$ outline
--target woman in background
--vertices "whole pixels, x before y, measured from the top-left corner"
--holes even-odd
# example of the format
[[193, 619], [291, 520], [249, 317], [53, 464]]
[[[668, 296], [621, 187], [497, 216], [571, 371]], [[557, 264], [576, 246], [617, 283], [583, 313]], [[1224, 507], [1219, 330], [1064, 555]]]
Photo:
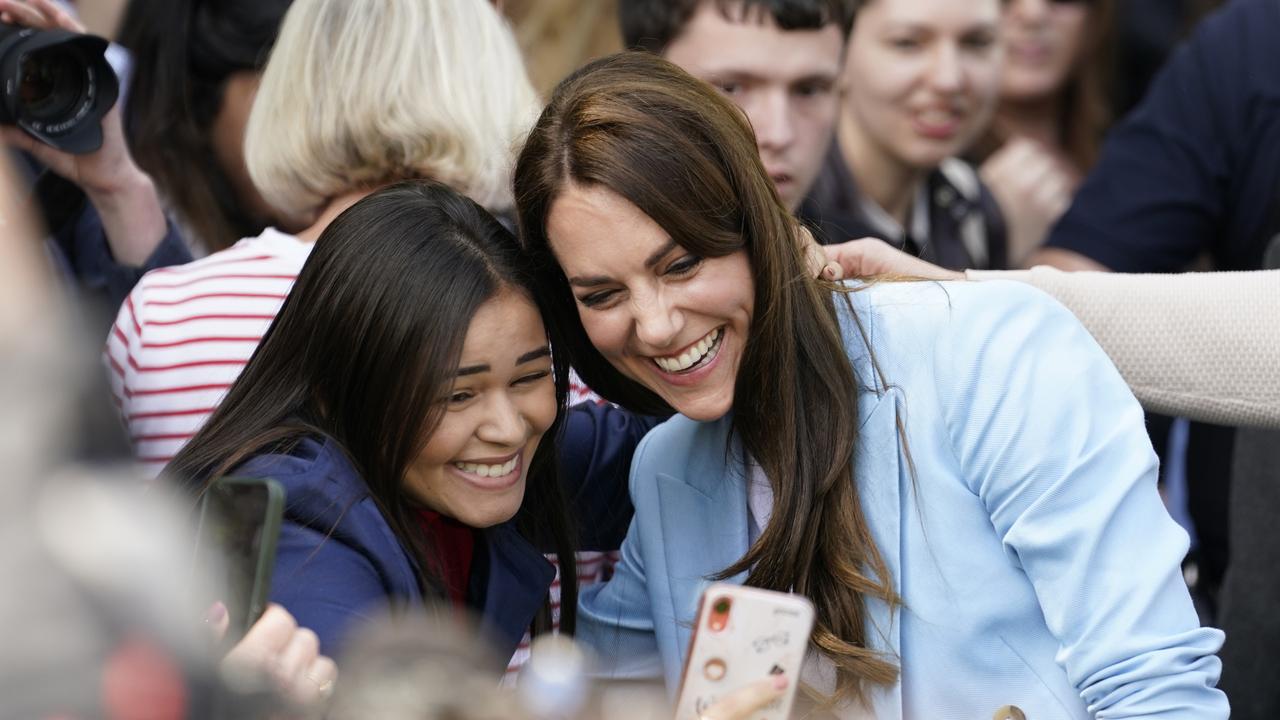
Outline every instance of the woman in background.
[[843, 235], [828, 240], [839, 241], [859, 237], [875, 237], [946, 267], [1003, 267], [1005, 263], [1004, 224], [994, 199], [983, 186], [974, 168], [958, 158], [978, 137], [990, 120], [999, 89], [1002, 50], [999, 40], [1001, 4], [998, 0], [868, 0], [858, 3], [844, 71], [845, 95], [834, 142], [805, 205], [807, 218]]
[[1111, 68], [1111, 50], [1115, 8], [1113, 0], [1011, 0], [1005, 4], [1001, 36], [1005, 51], [999, 103], [990, 129], [973, 154], [981, 164], [981, 176], [998, 200], [1009, 225], [1010, 265], [1018, 266], [1042, 243], [1050, 227], [1067, 208], [1077, 186], [1096, 162], [1105, 131], [1111, 122], [1107, 81]]
[[202, 254], [227, 248], [240, 239], [257, 235], [270, 224], [297, 231], [306, 226], [297, 218], [283, 218], [264, 201], [248, 175], [243, 151], [245, 126], [266, 63], [291, 0], [131, 0], [121, 22], [119, 43], [130, 50], [132, 59], [125, 128], [131, 149], [140, 166], [155, 180], [164, 199], [185, 230], [188, 242]]

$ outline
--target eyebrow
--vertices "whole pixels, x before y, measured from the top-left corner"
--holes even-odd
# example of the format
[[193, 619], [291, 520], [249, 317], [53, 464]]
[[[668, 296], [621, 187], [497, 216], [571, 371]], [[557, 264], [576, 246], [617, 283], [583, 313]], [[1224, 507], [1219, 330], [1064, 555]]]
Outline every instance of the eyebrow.
[[[663, 258], [680, 245], [673, 239], [669, 239], [664, 245], [649, 256], [644, 262], [644, 268], [651, 269], [657, 265]], [[578, 287], [592, 287], [615, 282], [612, 278], [605, 276], [575, 276], [569, 279], [569, 284]]]
[[[523, 354], [517, 358], [515, 365], [519, 366], [537, 359], [550, 356], [550, 347], [545, 345], [541, 347]], [[468, 366], [460, 367], [455, 375], [459, 377], [474, 375], [491, 371], [491, 366], [487, 364], [479, 364]]]

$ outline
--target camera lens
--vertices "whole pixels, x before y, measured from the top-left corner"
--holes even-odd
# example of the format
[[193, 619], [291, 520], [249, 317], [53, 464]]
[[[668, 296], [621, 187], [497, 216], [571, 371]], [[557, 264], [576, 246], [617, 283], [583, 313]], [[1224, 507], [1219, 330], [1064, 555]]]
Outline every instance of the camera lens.
[[21, 64], [18, 94], [26, 115], [32, 119], [46, 122], [59, 120], [73, 114], [77, 106], [85, 99], [84, 62], [64, 47], [53, 47], [31, 53], [24, 58]]
[[105, 58], [108, 42], [100, 37], [61, 30], [37, 30], [0, 22], [0, 125], [16, 125], [38, 140], [65, 152], [84, 154], [100, 149], [103, 141], [101, 122], [118, 98], [119, 86], [114, 70]]

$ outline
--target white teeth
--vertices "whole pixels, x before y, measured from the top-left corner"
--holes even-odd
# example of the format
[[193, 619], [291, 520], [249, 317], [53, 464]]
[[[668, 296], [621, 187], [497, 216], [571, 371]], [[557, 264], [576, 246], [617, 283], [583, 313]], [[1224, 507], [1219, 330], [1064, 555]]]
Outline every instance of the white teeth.
[[718, 348], [719, 343], [723, 336], [723, 328], [719, 328], [706, 336], [687, 351], [675, 358], [653, 357], [654, 362], [663, 370], [671, 373], [684, 371], [703, 361], [714, 349]]
[[455, 462], [454, 465], [462, 471], [482, 477], [503, 477], [513, 472], [518, 464], [518, 456], [501, 465], [492, 465], [461, 462]]
[[932, 124], [943, 124], [952, 120], [954, 116], [953, 112], [938, 110], [921, 112], [920, 118], [925, 122]]

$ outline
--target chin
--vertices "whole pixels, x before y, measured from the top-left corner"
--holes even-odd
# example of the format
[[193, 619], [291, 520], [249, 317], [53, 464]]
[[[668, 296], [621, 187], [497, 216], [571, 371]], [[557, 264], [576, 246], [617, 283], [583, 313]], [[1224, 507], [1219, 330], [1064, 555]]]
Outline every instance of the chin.
[[712, 422], [720, 419], [729, 413], [732, 408], [733, 402], [732, 391], [709, 398], [685, 399], [668, 399], [668, 403], [680, 414], [698, 422]]
[[484, 529], [499, 525], [512, 519], [518, 511], [523, 498], [523, 484], [520, 493], [515, 494], [511, 501], [493, 502], [481, 504], [475, 504], [456, 514], [455, 519], [468, 526], [477, 529]]

